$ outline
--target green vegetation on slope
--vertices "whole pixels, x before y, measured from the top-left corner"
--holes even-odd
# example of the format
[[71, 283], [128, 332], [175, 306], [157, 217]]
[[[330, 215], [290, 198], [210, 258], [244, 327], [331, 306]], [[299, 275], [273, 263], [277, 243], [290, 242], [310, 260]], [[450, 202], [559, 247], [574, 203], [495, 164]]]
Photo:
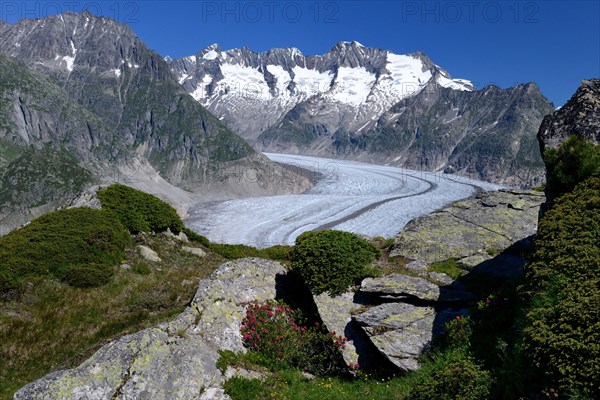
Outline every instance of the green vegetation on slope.
[[525, 339], [524, 354], [529, 361], [543, 387], [558, 389], [560, 393], [575, 391], [586, 394], [591, 398], [600, 398], [600, 190], [600, 178], [591, 178], [577, 186], [574, 191], [556, 199], [553, 208], [545, 214], [539, 225], [535, 251], [526, 269], [528, 291], [534, 294], [526, 318], [524, 332]]
[[[111, 215], [105, 211], [84, 208], [59, 211], [45, 215], [33, 221], [27, 226], [0, 238], [0, 290], [1, 294], [18, 288], [25, 279], [46, 276], [53, 276], [77, 286], [95, 286], [106, 283], [123, 254], [125, 247], [132, 241], [123, 226]], [[97, 281], [90, 280], [92, 273]]]
[[136, 243], [147, 245], [156, 251], [162, 259], [162, 263], [151, 263], [142, 258], [133, 246], [128, 248], [120, 261], [132, 267], [128, 269], [118, 268], [108, 284], [94, 288], [76, 288], [52, 279], [31, 279], [19, 300], [0, 302], [0, 399], [11, 399], [14, 392], [22, 386], [39, 378], [52, 371], [75, 367], [88, 358], [104, 344], [121, 336], [171, 319], [185, 309], [186, 305], [195, 294], [198, 280], [207, 277], [225, 260], [221, 257], [209, 251], [203, 259], [184, 251], [181, 243], [162, 234], [154, 235], [138, 235]]
[[131, 233], [136, 234], [140, 232], [162, 232], [170, 229], [173, 233], [177, 234], [184, 229], [183, 223], [174, 208], [165, 202], [152, 195], [142, 192], [121, 184], [114, 184], [105, 189], [97, 191], [97, 195], [101, 202], [103, 208], [113, 213], [116, 217]]
[[29, 148], [9, 163], [0, 183], [0, 206], [17, 207], [21, 208], [38, 206], [74, 195], [82, 190], [92, 182], [92, 174], [81, 166], [75, 157], [64, 149], [59, 150], [46, 146], [41, 149]]
[[590, 177], [600, 177], [600, 146], [586, 141], [575, 135], [571, 135], [558, 149], [547, 149], [544, 154], [544, 158], [547, 166], [547, 193], [550, 200], [551, 200], [565, 193], [571, 192], [575, 187], [579, 183]]
[[[195, 293], [198, 280], [208, 277], [225, 259], [217, 253], [233, 258], [255, 255], [267, 258], [285, 259], [290, 248], [283, 245], [261, 250], [249, 246], [213, 245], [204, 237], [184, 228], [192, 243], [186, 246], [202, 246], [208, 255], [201, 258], [182, 250], [183, 243], [165, 234], [138, 233], [133, 240], [121, 220], [142, 231], [174, 230], [184, 225], [171, 207], [154, 196], [115, 184], [100, 192], [104, 209], [75, 208], [51, 213], [32, 221], [29, 225], [0, 238], [0, 366], [0, 399], [10, 399], [18, 388], [55, 370], [75, 367], [90, 356], [102, 345], [118, 337], [169, 319], [182, 311]], [[137, 251], [135, 244], [146, 245], [156, 251], [163, 260], [159, 263], [147, 262]], [[130, 266], [117, 269], [118, 264]]]

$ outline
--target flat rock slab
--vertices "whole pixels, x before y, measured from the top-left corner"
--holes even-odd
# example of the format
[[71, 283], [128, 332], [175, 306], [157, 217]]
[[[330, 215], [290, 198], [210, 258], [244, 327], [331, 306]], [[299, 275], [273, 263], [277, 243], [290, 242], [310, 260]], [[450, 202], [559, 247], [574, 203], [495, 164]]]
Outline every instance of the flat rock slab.
[[367, 278], [362, 281], [360, 291], [375, 294], [399, 296], [412, 296], [424, 301], [449, 302], [455, 302], [475, 300], [477, 297], [472, 293], [460, 290], [456, 290], [439, 286], [422, 278], [409, 276], [401, 274], [392, 274], [381, 277], [375, 278]]
[[413, 296], [422, 300], [437, 301], [439, 297], [440, 291], [440, 287], [422, 278], [408, 276], [401, 274], [391, 274], [382, 277], [374, 278], [367, 278], [362, 281], [360, 289], [363, 292], [384, 294], [393, 295]]
[[15, 399], [79, 399], [84, 400], [125, 399], [151, 399], [155, 400], [180, 399], [228, 400], [220, 385], [225, 378], [216, 367], [219, 350], [243, 351], [240, 327], [248, 303], [275, 300], [277, 277], [286, 273], [285, 267], [276, 262], [250, 258], [225, 262], [207, 279], [202, 280], [190, 307], [172, 321], [129, 335], [124, 336], [104, 346], [89, 359], [74, 369], [52, 373], [20, 389], [15, 395]]
[[399, 256], [428, 263], [446, 260], [451, 258], [458, 259], [484, 253], [487, 249], [503, 250], [520, 240], [535, 234], [537, 230], [538, 212], [540, 206], [545, 200], [543, 193], [532, 191], [502, 190], [497, 192], [484, 192], [476, 198], [459, 201], [442, 210], [411, 221], [397, 237], [390, 256], [394, 257]]

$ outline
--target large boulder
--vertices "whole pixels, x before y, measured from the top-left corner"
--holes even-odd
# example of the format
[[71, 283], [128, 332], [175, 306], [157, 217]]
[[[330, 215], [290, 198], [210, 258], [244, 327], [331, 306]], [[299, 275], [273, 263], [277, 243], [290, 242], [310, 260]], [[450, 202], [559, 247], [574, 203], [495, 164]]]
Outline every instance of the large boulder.
[[514, 243], [536, 234], [539, 208], [545, 199], [543, 193], [534, 191], [502, 190], [497, 192], [483, 192], [475, 197], [454, 203], [446, 208], [423, 217], [412, 220], [397, 237], [390, 256], [424, 261], [428, 264], [449, 259], [463, 259], [478, 255], [484, 261], [487, 257], [487, 250], [500, 251], [509, 247]]
[[418, 357], [429, 350], [433, 338], [443, 333], [445, 323], [457, 315], [467, 315], [468, 309], [448, 309], [438, 313], [433, 307], [425, 306], [418, 306], [411, 304], [399, 302], [400, 303], [387, 303], [373, 307], [362, 313], [352, 317], [366, 332], [377, 349], [396, 366], [405, 371], [413, 371], [420, 367]]
[[219, 350], [244, 351], [240, 330], [241, 323], [247, 303], [271, 301], [276, 297], [278, 276], [286, 274], [285, 268], [279, 263], [260, 259], [251, 258], [225, 262], [207, 279], [201, 281], [197, 292], [190, 306], [173, 321], [120, 338], [104, 346], [89, 359], [74, 369], [55, 372], [20, 389], [15, 395], [15, 399], [79, 399], [83, 400], [118, 399], [200, 399], [205, 400], [228, 399], [219, 385], [225, 380], [223, 375], [216, 367]]

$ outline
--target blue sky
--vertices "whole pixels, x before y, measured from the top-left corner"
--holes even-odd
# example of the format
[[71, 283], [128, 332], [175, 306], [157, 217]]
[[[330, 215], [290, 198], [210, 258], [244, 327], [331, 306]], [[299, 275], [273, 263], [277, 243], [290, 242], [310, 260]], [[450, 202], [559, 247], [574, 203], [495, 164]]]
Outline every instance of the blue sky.
[[383, 48], [402, 54], [421, 50], [456, 78], [470, 79], [479, 87], [492, 83], [504, 88], [519, 83], [534, 81], [541, 87], [543, 93], [557, 106], [562, 105], [574, 92], [582, 79], [600, 77], [600, 1], [331, 1], [327, 0], [289, 1], [285, 0], [233, 1], [18, 1], [1, 0], [0, 5], [0, 18], [11, 22], [24, 17], [41, 17], [61, 11], [82, 11], [85, 7], [94, 13], [114, 18], [129, 25], [150, 47], [163, 55], [169, 55], [173, 58], [193, 54], [211, 43], [220, 43], [222, 50], [246, 46], [258, 52], [274, 47], [297, 47], [306, 55], [321, 54], [329, 50], [336, 42], [356, 40], [367, 46]]

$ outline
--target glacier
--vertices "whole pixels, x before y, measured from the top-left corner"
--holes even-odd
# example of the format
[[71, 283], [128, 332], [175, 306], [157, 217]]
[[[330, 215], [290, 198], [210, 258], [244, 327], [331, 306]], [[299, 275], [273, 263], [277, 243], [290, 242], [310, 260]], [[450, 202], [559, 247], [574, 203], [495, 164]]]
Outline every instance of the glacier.
[[296, 155], [265, 153], [273, 162], [287, 164], [305, 174], [319, 176], [313, 188], [302, 194], [238, 199], [206, 202], [193, 205], [189, 210], [189, 216], [185, 221], [186, 226], [216, 243], [244, 244], [262, 248], [280, 244], [293, 244], [296, 237], [304, 231], [324, 229], [337, 229], [371, 237], [379, 236], [388, 237], [395, 236], [411, 219], [428, 214], [452, 202], [466, 198], [481, 190], [499, 190], [502, 186], [455, 175], [411, 170], [397, 167]]

